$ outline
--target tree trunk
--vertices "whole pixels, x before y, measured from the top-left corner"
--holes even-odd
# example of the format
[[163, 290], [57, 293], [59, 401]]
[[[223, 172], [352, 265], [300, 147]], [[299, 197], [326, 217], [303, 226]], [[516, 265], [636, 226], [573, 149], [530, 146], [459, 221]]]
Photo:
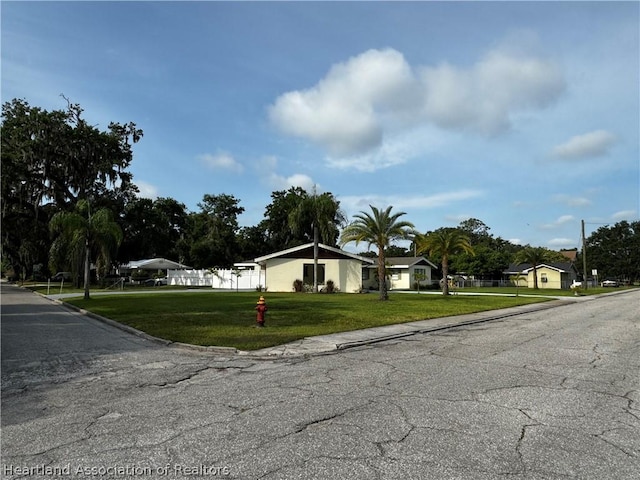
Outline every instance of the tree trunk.
[[318, 241], [319, 234], [317, 226], [314, 221], [313, 229], [314, 239], [314, 266], [313, 277], [314, 275], [313, 282], [313, 292], [318, 294], [318, 266], [319, 246], [318, 248], [319, 239]]
[[443, 278], [443, 293], [444, 297], [449, 295], [448, 273], [448, 258], [447, 256], [443, 256], [442, 262]]
[[85, 250], [84, 273], [84, 299], [89, 301], [90, 297], [89, 291], [90, 275], [90, 248], [89, 239], [87, 238], [85, 242]]
[[388, 300], [388, 295], [386, 282], [385, 267], [385, 257], [384, 250], [379, 247], [378, 262], [378, 271], [379, 293], [379, 298], [382, 302]]
[[537, 266], [535, 263], [533, 266], [534, 288], [534, 290], [538, 290], [539, 289], [537, 275]]

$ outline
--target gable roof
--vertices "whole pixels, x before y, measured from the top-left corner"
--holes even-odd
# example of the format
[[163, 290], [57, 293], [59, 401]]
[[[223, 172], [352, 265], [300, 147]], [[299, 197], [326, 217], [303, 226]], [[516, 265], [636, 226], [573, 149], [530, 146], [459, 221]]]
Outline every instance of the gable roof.
[[[254, 261], [257, 263], [262, 263], [274, 258], [293, 258], [298, 259], [313, 258], [313, 242], [301, 245], [267, 255], [255, 258]], [[318, 244], [319, 252], [319, 258], [330, 259], [342, 258], [358, 260], [363, 263], [374, 263], [373, 259], [368, 258], [356, 255], [346, 251], [320, 243]]]
[[[571, 271], [577, 272], [576, 268], [574, 264], [570, 262], [557, 262], [555, 263], [545, 263], [537, 265], [536, 269], [546, 268], [557, 271], [563, 273], [567, 273]], [[519, 274], [517, 273], [527, 274], [533, 270], [533, 265], [528, 263], [524, 263], [520, 264], [511, 264], [508, 269], [509, 270], [502, 272], [505, 274]]]
[[423, 256], [417, 257], [386, 257], [385, 260], [388, 266], [395, 268], [409, 268], [418, 265], [430, 266], [432, 268], [437, 269], [437, 266]]
[[163, 258], [154, 258], [152, 259], [145, 259], [143, 260], [131, 261], [128, 263], [120, 266], [121, 269], [140, 269], [155, 270], [178, 269], [187, 269], [192, 268], [177, 262], [173, 261]]

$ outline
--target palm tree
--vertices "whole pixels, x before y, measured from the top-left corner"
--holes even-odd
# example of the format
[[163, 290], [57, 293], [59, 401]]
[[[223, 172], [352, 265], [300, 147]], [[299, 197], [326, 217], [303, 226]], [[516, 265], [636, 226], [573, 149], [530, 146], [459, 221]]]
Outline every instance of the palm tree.
[[370, 205], [373, 214], [364, 212], [354, 215], [355, 220], [344, 229], [341, 236], [341, 245], [353, 242], [357, 244], [362, 241], [367, 242], [369, 247], [374, 244], [378, 250], [378, 265], [377, 263], [380, 300], [388, 300], [385, 270], [385, 250], [393, 240], [408, 239], [414, 232], [414, 226], [411, 222], [397, 220], [406, 212], [391, 214], [392, 207], [390, 206], [384, 211]]
[[443, 295], [449, 295], [448, 275], [449, 265], [449, 258], [458, 253], [465, 253], [474, 254], [473, 248], [470, 244], [468, 236], [462, 231], [456, 228], [443, 228], [430, 233], [425, 236], [421, 235], [416, 238], [416, 243], [417, 253], [421, 253], [428, 252], [429, 256], [441, 256], [442, 260], [443, 284]]
[[92, 250], [97, 253], [97, 263], [106, 267], [110, 262], [111, 255], [122, 242], [123, 235], [119, 226], [114, 220], [111, 210], [104, 208], [99, 210], [92, 214], [87, 200], [82, 200], [77, 203], [76, 212], [58, 212], [52, 218], [49, 225], [51, 233], [60, 235], [52, 245], [51, 249], [52, 253], [64, 246], [68, 247], [72, 253], [80, 257], [84, 253], [84, 299], [89, 300], [90, 269]]
[[289, 225], [292, 231], [297, 234], [302, 234], [307, 227], [311, 226], [313, 231], [314, 257], [313, 282], [313, 292], [318, 293], [318, 263], [319, 251], [318, 246], [321, 238], [324, 244], [335, 244], [338, 234], [338, 230], [336, 225], [342, 225], [345, 221], [344, 213], [339, 209], [339, 202], [335, 199], [331, 193], [324, 193], [318, 196], [314, 187], [313, 196], [305, 195], [295, 208], [289, 215]]
[[518, 252], [514, 258], [514, 262], [519, 265], [524, 263], [531, 264], [533, 272], [534, 288], [536, 290], [538, 289], [537, 268], [540, 264], [554, 260], [555, 253], [543, 247], [533, 247], [527, 246]]

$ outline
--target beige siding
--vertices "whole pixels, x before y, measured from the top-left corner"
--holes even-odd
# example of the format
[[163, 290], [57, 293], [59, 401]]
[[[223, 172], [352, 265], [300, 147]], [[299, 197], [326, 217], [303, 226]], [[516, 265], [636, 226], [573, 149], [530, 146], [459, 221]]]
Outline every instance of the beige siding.
[[390, 289], [410, 289], [410, 279], [409, 270], [405, 269], [391, 269], [390, 276]]
[[[537, 269], [538, 288], [558, 289], [562, 288], [562, 273], [552, 269], [542, 267]], [[527, 286], [530, 288], [535, 288], [533, 270], [528, 273], [527, 282]]]
[[[421, 281], [422, 286], [430, 285], [432, 279], [430, 266], [419, 265], [417, 266], [408, 268], [390, 268], [389, 270], [391, 273], [387, 282], [390, 289], [405, 290], [413, 288], [414, 278], [413, 276], [416, 268], [425, 270], [425, 280]], [[369, 278], [363, 282], [364, 284], [364, 288], [372, 288], [377, 285], [376, 278], [377, 269], [373, 269], [369, 268]]]
[[[303, 264], [313, 264], [313, 259], [274, 258], [267, 261], [266, 278], [266, 284], [268, 291], [279, 292], [289, 292], [293, 291], [293, 283], [296, 279], [303, 280]], [[337, 288], [342, 292], [352, 293], [360, 290], [362, 282], [361, 277], [361, 265], [360, 261], [347, 259], [320, 259], [319, 264], [324, 264], [325, 270], [325, 281], [332, 280]]]

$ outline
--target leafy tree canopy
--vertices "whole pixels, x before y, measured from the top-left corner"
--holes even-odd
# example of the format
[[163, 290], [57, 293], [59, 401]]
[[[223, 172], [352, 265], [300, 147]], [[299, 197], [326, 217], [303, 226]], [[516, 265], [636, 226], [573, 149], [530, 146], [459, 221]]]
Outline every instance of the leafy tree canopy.
[[379, 298], [383, 301], [388, 300], [388, 292], [385, 271], [386, 250], [394, 241], [409, 239], [414, 233], [414, 224], [400, 219], [406, 212], [391, 213], [392, 207], [390, 206], [383, 210], [370, 205], [371, 213], [362, 211], [358, 214], [354, 215], [354, 219], [343, 231], [340, 238], [342, 246], [353, 241], [357, 245], [361, 242], [366, 242], [370, 246], [375, 245], [378, 251], [378, 261], [377, 268], [379, 283]]
[[599, 278], [604, 279], [609, 278], [632, 282], [640, 280], [640, 221], [629, 222], [621, 221], [612, 226], [601, 226], [586, 239], [586, 246], [588, 270], [597, 269]]
[[209, 268], [216, 267], [227, 268], [232, 266], [234, 262], [241, 260], [238, 242], [239, 223], [237, 216], [244, 212], [244, 208], [239, 205], [240, 200], [231, 195], [225, 194], [215, 195], [205, 194], [202, 202], [198, 204], [200, 212], [189, 215], [187, 226], [187, 236], [186, 241], [182, 243], [182, 256], [188, 264], [196, 268]]
[[39, 236], [39, 241], [33, 241], [34, 232], [46, 231], [50, 218], [59, 210], [72, 211], [79, 200], [89, 200], [95, 209], [100, 204], [116, 204], [119, 196], [130, 198], [137, 189], [131, 182], [132, 176], [127, 170], [132, 160], [132, 144], [140, 140], [144, 133], [131, 122], [126, 124], [110, 123], [106, 131], [102, 131], [82, 118], [83, 108], [67, 101], [67, 109], [49, 111], [30, 105], [25, 99], [15, 99], [2, 105], [2, 123], [0, 127], [2, 171], [1, 184], [3, 227], [2, 244], [3, 260], [26, 272], [36, 263], [46, 259], [47, 249], [42, 244], [48, 236]]

